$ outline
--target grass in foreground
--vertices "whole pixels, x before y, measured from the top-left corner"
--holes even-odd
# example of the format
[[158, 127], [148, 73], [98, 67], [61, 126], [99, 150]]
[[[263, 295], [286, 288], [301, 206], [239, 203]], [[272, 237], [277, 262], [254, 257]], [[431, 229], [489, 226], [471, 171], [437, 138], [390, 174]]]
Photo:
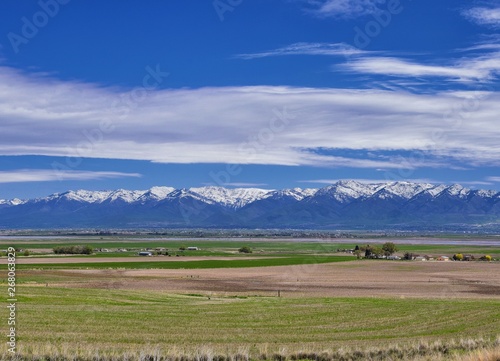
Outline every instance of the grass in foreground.
[[284, 352], [267, 353], [265, 350], [255, 357], [249, 355], [248, 350], [243, 348], [233, 354], [223, 353], [216, 353], [205, 347], [201, 347], [195, 352], [188, 354], [183, 353], [178, 349], [172, 348], [150, 347], [144, 350], [120, 352], [103, 352], [99, 350], [90, 348], [80, 348], [71, 350], [47, 344], [43, 350], [36, 350], [32, 347], [27, 351], [14, 355], [0, 354], [0, 360], [19, 361], [128, 361], [134, 360], [143, 361], [251, 361], [255, 360], [264, 361], [360, 361], [364, 360], [379, 361], [472, 361], [500, 361], [500, 340], [493, 341], [481, 339], [476, 340], [468, 339], [466, 340], [428, 343], [422, 342], [404, 346], [396, 345], [378, 349], [374, 348], [357, 349], [343, 348], [318, 352], [305, 350], [288, 354]]
[[[194, 359], [196, 355], [220, 355], [227, 356], [244, 355], [243, 359], [257, 359], [264, 355], [269, 359], [282, 360], [273, 355], [280, 355], [289, 359], [311, 359], [308, 355], [328, 353], [328, 358], [312, 358], [323, 361], [342, 359], [333, 357], [340, 348], [347, 352], [382, 350], [400, 353], [402, 357], [419, 349], [420, 342], [428, 348], [429, 355], [442, 349], [449, 349], [453, 339], [476, 339], [494, 340], [499, 334], [500, 300], [436, 300], [353, 298], [275, 298], [271, 297], [209, 298], [204, 296], [172, 295], [159, 292], [35, 287], [23, 285], [18, 289], [18, 350], [25, 355], [65, 355], [60, 360], [70, 355], [84, 354], [91, 349], [94, 355], [115, 355], [115, 360], [120, 355], [155, 352], [162, 355], [187, 356]], [[493, 341], [473, 341], [467, 350], [493, 346]], [[1, 310], [0, 317], [6, 320], [6, 310]], [[453, 346], [461, 353], [465, 347]], [[358, 357], [343, 360], [365, 360]]]

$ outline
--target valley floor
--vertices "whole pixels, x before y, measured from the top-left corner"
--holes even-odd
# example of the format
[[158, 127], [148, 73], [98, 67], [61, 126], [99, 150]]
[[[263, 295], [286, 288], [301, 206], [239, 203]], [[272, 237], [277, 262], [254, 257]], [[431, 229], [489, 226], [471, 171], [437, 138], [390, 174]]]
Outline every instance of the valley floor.
[[[285, 266], [223, 269], [147, 269], [129, 270], [125, 269], [57, 270], [26, 270], [19, 274], [21, 278], [30, 279], [34, 276], [41, 286], [113, 289], [142, 290], [160, 291], [178, 293], [193, 293], [216, 296], [247, 295], [274, 296], [280, 291], [281, 297], [385, 297], [441, 299], [460, 298], [500, 298], [500, 262], [414, 262], [366, 260], [347, 262]], [[193, 260], [187, 256], [186, 261]]]
[[[19, 257], [16, 274], [18, 360], [159, 360], [184, 361], [313, 360], [317, 361], [356, 360], [480, 360], [479, 356], [468, 353], [497, 348], [500, 344], [500, 262], [463, 262], [358, 260], [347, 254], [330, 255], [332, 249], [353, 247], [299, 243], [287, 244], [269, 242], [253, 246], [264, 251], [245, 256], [234, 253], [241, 244], [226, 246], [182, 257], [138, 257], [132, 253], [125, 257], [119, 254], [84, 257]], [[0, 348], [0, 360], [10, 360], [5, 342]], [[0, 319], [8, 320], [7, 307], [1, 307]], [[483, 359], [497, 361], [495, 351], [491, 351], [492, 358]], [[440, 245], [434, 252], [440, 255], [443, 250]], [[281, 266], [277, 261], [292, 261]], [[476, 253], [481, 254], [486, 250], [480, 247]], [[176, 266], [168, 270], [167, 264]]]

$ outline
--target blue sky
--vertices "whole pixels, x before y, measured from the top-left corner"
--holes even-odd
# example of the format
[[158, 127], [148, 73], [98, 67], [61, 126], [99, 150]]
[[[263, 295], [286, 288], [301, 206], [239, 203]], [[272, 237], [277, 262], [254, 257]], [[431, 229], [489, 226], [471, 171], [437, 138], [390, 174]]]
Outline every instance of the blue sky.
[[209, 185], [269, 188], [320, 187], [341, 179], [372, 181], [424, 181], [434, 183], [456, 183], [475, 188], [500, 189], [500, 1], [424, 0], [213, 0], [125, 1], [70, 0], [6, 1], [0, 2], [0, 199], [38, 197], [71, 189], [145, 189], [159, 185], [186, 187]]

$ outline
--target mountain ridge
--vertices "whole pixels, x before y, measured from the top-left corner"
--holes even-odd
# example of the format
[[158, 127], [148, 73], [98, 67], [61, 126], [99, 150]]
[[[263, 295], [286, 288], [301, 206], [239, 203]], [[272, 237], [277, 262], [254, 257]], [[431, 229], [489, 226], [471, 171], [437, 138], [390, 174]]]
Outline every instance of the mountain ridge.
[[500, 224], [500, 192], [493, 190], [473, 190], [457, 184], [450, 185], [412, 182], [394, 182], [364, 183], [351, 180], [343, 180], [321, 188], [266, 189], [256, 188], [229, 188], [214, 186], [186, 188], [154, 187], [147, 190], [108, 190], [104, 191], [72, 190], [40, 198], [24, 200], [16, 199], [0, 200], [0, 228], [107, 227], [229, 227], [282, 228], [295, 227], [304, 228], [352, 227], [356, 228], [379, 227], [452, 227], [456, 225], [469, 225]]

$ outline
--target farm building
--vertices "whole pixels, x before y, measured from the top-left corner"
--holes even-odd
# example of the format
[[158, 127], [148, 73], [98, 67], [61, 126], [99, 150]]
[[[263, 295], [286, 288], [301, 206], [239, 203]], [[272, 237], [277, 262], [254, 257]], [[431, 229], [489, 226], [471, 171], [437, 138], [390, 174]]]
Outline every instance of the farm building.
[[152, 252], [148, 251], [142, 251], [137, 254], [140, 256], [151, 256], [153, 255]]
[[197, 247], [187, 247], [187, 250], [194, 251], [199, 250], [199, 248]]
[[436, 259], [438, 261], [449, 261], [450, 259], [449, 257], [445, 256], [441, 256]]

